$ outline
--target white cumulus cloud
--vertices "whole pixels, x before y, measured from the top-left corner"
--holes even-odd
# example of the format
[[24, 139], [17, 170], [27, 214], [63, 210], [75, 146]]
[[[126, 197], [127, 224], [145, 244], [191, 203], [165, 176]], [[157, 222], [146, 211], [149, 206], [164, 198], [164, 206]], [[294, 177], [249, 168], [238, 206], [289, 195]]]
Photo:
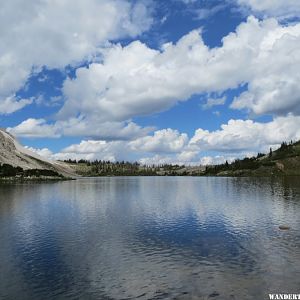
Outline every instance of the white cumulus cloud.
[[25, 147], [25, 148], [34, 153], [38, 154], [38, 155], [47, 159], [52, 160], [54, 157], [53, 152], [47, 148], [41, 148]]
[[256, 114], [268, 114], [281, 115], [290, 113], [299, 114], [300, 110], [299, 70], [300, 66], [300, 25], [283, 26], [273, 19], [260, 21], [253, 17], [249, 17], [247, 21], [238, 26], [235, 32], [223, 38], [223, 46], [211, 49], [204, 44], [200, 31], [193, 31], [180, 39], [176, 44], [168, 43], [163, 46], [161, 51], [155, 50], [140, 42], [136, 41], [124, 47], [117, 45], [103, 52], [103, 62], [90, 64], [88, 68], [78, 68], [74, 79], [68, 78], [64, 84], [63, 91], [67, 100], [59, 114], [60, 119], [75, 116], [79, 113], [86, 115], [96, 115], [100, 123], [108, 120], [123, 121], [134, 117], [162, 111], [174, 105], [179, 101], [188, 100], [193, 94], [220, 92], [247, 84], [249, 89], [243, 94], [235, 99], [231, 107], [237, 109], [242, 109], [246, 108]]
[[260, 15], [269, 17], [272, 16], [280, 18], [280, 19], [285, 18], [300, 17], [300, 2], [297, 0], [236, 0], [239, 5], [245, 6], [251, 10], [251, 11]]
[[300, 138], [300, 117], [297, 116], [290, 115], [286, 117], [276, 117], [273, 121], [266, 123], [255, 122], [251, 120], [230, 120], [227, 124], [223, 124], [219, 130], [211, 131], [200, 129], [196, 130], [195, 134], [191, 139], [188, 146], [192, 149], [199, 149], [199, 151], [205, 151], [209, 150], [216, 151], [234, 152], [257, 151], [265, 151], [272, 145], [276, 146], [280, 145], [282, 141], [299, 140]]
[[84, 140], [77, 144], [71, 145], [63, 149], [58, 153], [52, 153], [45, 149], [37, 149], [36, 152], [41, 155], [53, 159], [101, 159], [115, 161], [125, 160], [134, 161], [139, 161], [144, 164], [160, 164], [165, 163], [195, 165], [217, 164], [243, 157], [256, 155], [259, 152], [267, 152], [271, 146], [274, 150], [284, 141], [295, 141], [300, 139], [300, 116], [289, 115], [285, 117], [278, 117], [268, 123], [255, 122], [251, 120], [230, 120], [227, 124], [223, 124], [220, 129], [214, 131], [210, 131], [200, 128], [196, 130], [194, 135], [189, 140], [188, 135], [171, 129], [157, 130], [151, 135], [136, 138], [131, 141], [122, 140], [118, 141], [90, 140]]
[[177, 152], [181, 151], [188, 142], [188, 138], [187, 134], [180, 134], [177, 130], [173, 130], [169, 128], [154, 132], [153, 136], [145, 136], [131, 142], [130, 146], [133, 151], [139, 151], [159, 153], [164, 152], [166, 153], [171, 152]]
[[13, 96], [9, 96], [0, 101], [0, 114], [4, 114], [5, 115], [10, 114], [21, 109], [26, 106], [31, 104], [34, 101], [31, 99], [18, 99], [15, 95]]
[[44, 119], [38, 119], [30, 118], [26, 120], [25, 120], [15, 127], [13, 128], [7, 128], [7, 131], [13, 134], [13, 135], [21, 137], [38, 138], [44, 137], [55, 138], [59, 137], [59, 135], [56, 131], [55, 127], [46, 123], [48, 122]]
[[76, 64], [86, 59], [90, 59], [97, 54], [99, 46], [104, 46], [107, 42], [119, 38], [136, 36], [149, 28], [151, 21], [145, 2], [138, 1], [133, 4], [126, 0], [30, 0], [26, 1], [18, 0], [1, 1], [0, 8], [0, 102], [7, 97], [20, 89], [33, 72], [37, 72], [43, 66], [50, 68], [63, 68], [70, 64]]
[[72, 118], [65, 120], [49, 123], [44, 119], [38, 119], [30, 118], [25, 120], [18, 125], [12, 128], [7, 128], [8, 131], [19, 137], [41, 138], [46, 137], [55, 138], [65, 136], [83, 136], [95, 139], [118, 140], [132, 140], [141, 137], [154, 130], [154, 127], [142, 127], [133, 122], [109, 122], [109, 121], [101, 123], [96, 119], [89, 119], [78, 117], [80, 118]]

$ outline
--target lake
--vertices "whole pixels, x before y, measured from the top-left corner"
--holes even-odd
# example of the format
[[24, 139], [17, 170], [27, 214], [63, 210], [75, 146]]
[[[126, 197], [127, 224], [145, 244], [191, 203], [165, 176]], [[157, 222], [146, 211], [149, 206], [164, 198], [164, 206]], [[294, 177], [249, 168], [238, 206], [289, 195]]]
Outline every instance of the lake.
[[[78, 180], [53, 183], [21, 183], [0, 185], [0, 299], [183, 299], [268, 299], [268, 293], [300, 293], [300, 178], [225, 178], [203, 177], [105, 177], [101, 178], [83, 178]], [[280, 225], [290, 225], [290, 230], [284, 231], [279, 229]]]

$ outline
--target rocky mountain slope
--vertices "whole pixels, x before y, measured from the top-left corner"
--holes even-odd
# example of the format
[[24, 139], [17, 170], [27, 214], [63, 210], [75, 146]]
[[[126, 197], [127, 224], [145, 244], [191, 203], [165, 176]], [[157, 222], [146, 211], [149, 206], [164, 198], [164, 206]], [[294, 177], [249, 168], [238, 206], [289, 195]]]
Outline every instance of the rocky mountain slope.
[[56, 172], [64, 176], [75, 176], [75, 171], [69, 165], [62, 162], [52, 161], [48, 160], [25, 148], [10, 134], [3, 129], [0, 129], [0, 164], [2, 165], [6, 164], [15, 167], [19, 167], [25, 170], [37, 169], [40, 170], [51, 170]]

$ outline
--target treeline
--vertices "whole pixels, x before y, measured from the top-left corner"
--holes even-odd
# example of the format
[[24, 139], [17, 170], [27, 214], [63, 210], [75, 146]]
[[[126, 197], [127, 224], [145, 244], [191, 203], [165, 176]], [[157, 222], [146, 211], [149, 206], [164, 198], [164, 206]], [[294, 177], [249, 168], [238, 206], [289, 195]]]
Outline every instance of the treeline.
[[216, 165], [212, 166], [206, 166], [205, 173], [205, 175], [215, 175], [221, 172], [228, 171], [234, 171], [247, 169], [248, 170], [254, 170], [258, 168], [262, 165], [268, 166], [272, 166], [276, 164], [274, 162], [266, 161], [262, 162], [258, 159], [263, 156], [260, 153], [255, 157], [241, 159], [237, 159], [231, 163], [228, 163], [227, 161], [223, 164]]
[[153, 165], [143, 165], [137, 162], [120, 161], [114, 162], [101, 160], [97, 160], [91, 161], [82, 159], [80, 160], [75, 160], [67, 159], [69, 160], [64, 160], [64, 162], [76, 165], [76, 171], [82, 175], [89, 176], [145, 176], [168, 175], [176, 175], [176, 170], [183, 168], [183, 166], [167, 164]]
[[204, 175], [215, 175], [221, 172], [232, 171], [232, 172], [240, 170], [255, 170], [262, 166], [265, 167], [270, 167], [275, 166], [277, 160], [290, 157], [297, 156], [299, 155], [299, 150], [294, 146], [300, 145], [300, 141], [294, 144], [292, 140], [288, 143], [286, 142], [282, 142], [280, 148], [274, 151], [273, 151], [271, 147], [268, 154], [259, 153], [255, 156], [249, 158], [247, 157], [243, 159], [237, 159], [230, 163], [229, 164], [227, 160], [224, 164], [215, 165], [211, 166], [207, 166], [205, 170]]
[[23, 168], [19, 167], [13, 167], [12, 165], [6, 164], [0, 164], [0, 177], [50, 177], [62, 177], [62, 175], [61, 175], [55, 171], [51, 170], [41, 169], [28, 169], [24, 170]]
[[300, 145], [300, 141], [293, 143], [293, 141], [288, 142], [290, 143], [284, 142], [281, 143], [281, 147], [275, 151], [272, 151], [272, 147], [271, 149], [270, 147], [269, 158], [272, 158], [274, 160], [282, 159], [283, 158], [292, 157], [298, 155], [299, 155], [299, 150], [294, 146], [298, 146]]
[[233, 172], [243, 170], [248, 170], [251, 172], [261, 167], [266, 167], [265, 169], [276, 166], [276, 160], [300, 155], [300, 141], [295, 143], [291, 142], [282, 142], [280, 148], [274, 151], [271, 148], [268, 154], [259, 153], [255, 156], [242, 159], [237, 159], [230, 163], [227, 160], [224, 164], [206, 166], [205, 170], [200, 168], [195, 170], [193, 170], [189, 167], [182, 165], [163, 164], [157, 165], [143, 165], [137, 162], [118, 161], [114, 162], [102, 160], [97, 160], [91, 161], [83, 159], [79, 160], [65, 160], [64, 162], [69, 163], [74, 165], [77, 173], [86, 176], [166, 176], [181, 176], [190, 175], [195, 176], [216, 175], [222, 172], [227, 172], [231, 174], [238, 174]]

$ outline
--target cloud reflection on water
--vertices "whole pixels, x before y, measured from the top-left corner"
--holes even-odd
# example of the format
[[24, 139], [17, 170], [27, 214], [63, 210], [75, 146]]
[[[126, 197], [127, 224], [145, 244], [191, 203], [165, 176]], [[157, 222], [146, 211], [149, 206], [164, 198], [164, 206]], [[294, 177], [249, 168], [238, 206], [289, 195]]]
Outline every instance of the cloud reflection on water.
[[[22, 293], [23, 299], [39, 299], [41, 294], [45, 300], [55, 296], [113, 299], [130, 298], [150, 299], [167, 298], [189, 299], [193, 296], [207, 296], [215, 292], [220, 294], [221, 299], [256, 299], [257, 295], [263, 296], [269, 291], [279, 290], [288, 292], [298, 286], [297, 277], [300, 273], [299, 194], [298, 179], [243, 178], [139, 177], [114, 177], [108, 178], [83, 179], [55, 184], [21, 185], [0, 185], [2, 197], [0, 201], [0, 238], [1, 274], [14, 274], [14, 276], [1, 276], [0, 295], [17, 295]], [[292, 227], [292, 231], [283, 233], [278, 230], [278, 225], [287, 222]]]

